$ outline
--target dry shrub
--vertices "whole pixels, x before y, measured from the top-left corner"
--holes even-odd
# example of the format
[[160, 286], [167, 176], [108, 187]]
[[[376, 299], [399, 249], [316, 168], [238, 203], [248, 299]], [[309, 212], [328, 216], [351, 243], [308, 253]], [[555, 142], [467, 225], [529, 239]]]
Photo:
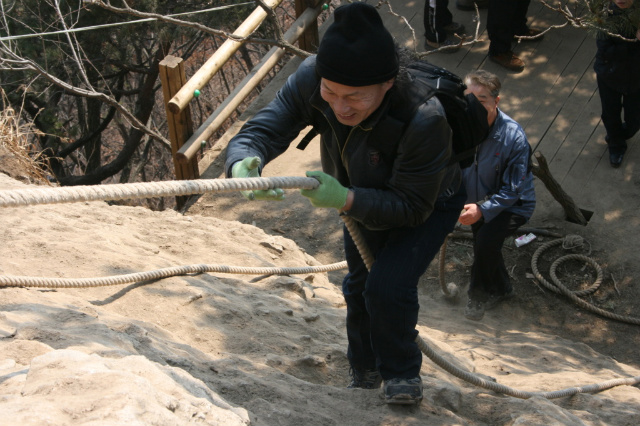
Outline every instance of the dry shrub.
[[23, 122], [20, 117], [8, 104], [4, 92], [2, 92], [3, 108], [0, 112], [0, 171], [16, 179], [26, 183], [45, 184], [50, 184], [51, 173], [46, 160], [39, 152], [34, 152], [33, 145], [30, 141], [41, 134], [31, 122], [27, 123]]

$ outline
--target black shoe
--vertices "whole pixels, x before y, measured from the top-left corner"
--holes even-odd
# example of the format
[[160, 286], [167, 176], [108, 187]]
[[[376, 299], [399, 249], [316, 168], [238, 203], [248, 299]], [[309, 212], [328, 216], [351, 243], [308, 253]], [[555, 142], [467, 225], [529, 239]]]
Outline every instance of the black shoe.
[[448, 33], [461, 35], [465, 34], [465, 29], [464, 25], [461, 24], [456, 22], [452, 22], [449, 24], [444, 26], [444, 30]]
[[368, 370], [359, 370], [352, 367], [349, 372], [351, 377], [351, 381], [347, 388], [375, 389], [379, 388], [382, 382], [382, 378], [380, 374], [376, 369]]
[[394, 378], [389, 380], [385, 380], [384, 385], [384, 394], [386, 403], [390, 404], [405, 405], [419, 404], [423, 398], [423, 394], [422, 381], [420, 376], [410, 379]]
[[478, 321], [482, 319], [484, 315], [485, 311], [485, 302], [477, 301], [478, 300], [469, 299], [467, 304], [465, 308], [464, 314], [466, 318], [471, 320]]
[[456, 0], [456, 7], [461, 10], [474, 11], [475, 7], [474, 3], [478, 5], [478, 9], [483, 9], [488, 8], [489, 0]]
[[617, 168], [620, 167], [620, 166], [623, 161], [624, 154], [611, 154], [610, 152], [610, 164], [613, 168]]
[[493, 309], [500, 303], [505, 300], [509, 299], [514, 296], [514, 292], [512, 288], [510, 291], [504, 294], [498, 295], [490, 295], [488, 299], [485, 303], [484, 306], [484, 310], [487, 311]]

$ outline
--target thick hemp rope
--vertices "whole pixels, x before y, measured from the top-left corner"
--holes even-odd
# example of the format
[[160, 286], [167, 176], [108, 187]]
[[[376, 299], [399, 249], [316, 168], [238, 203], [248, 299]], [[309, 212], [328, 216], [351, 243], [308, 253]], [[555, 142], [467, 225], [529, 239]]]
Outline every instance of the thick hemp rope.
[[0, 191], [0, 207], [10, 207], [40, 204], [70, 203], [83, 201], [116, 200], [170, 196], [179, 196], [217, 192], [230, 192], [252, 190], [265, 190], [277, 188], [288, 189], [298, 188], [303, 189], [314, 189], [320, 184], [316, 179], [304, 177], [262, 177], [260, 178], [246, 178], [212, 179], [154, 182], [84, 186], [55, 187], [9, 190]]
[[126, 274], [108, 277], [88, 278], [47, 278], [20, 276], [0, 276], [0, 287], [33, 287], [56, 288], [82, 288], [117, 285], [154, 280], [175, 276], [212, 272], [236, 274], [279, 275], [287, 275], [317, 273], [332, 271], [346, 268], [346, 261], [327, 265], [303, 267], [244, 267], [221, 265], [213, 265], [201, 264], [171, 267], [145, 272]]
[[[640, 383], [640, 376], [611, 380], [597, 384], [569, 388], [561, 390], [549, 392], [531, 392], [518, 390], [481, 377], [458, 367], [454, 364], [448, 361], [438, 354], [418, 335], [415, 341], [422, 352], [437, 365], [449, 373], [474, 385], [500, 393], [522, 399], [527, 399], [536, 396], [551, 399], [574, 395], [578, 393], [596, 392], [622, 385], [634, 385]], [[356, 243], [363, 259], [368, 259], [365, 263], [369, 271], [373, 263], [374, 259], [368, 248], [362, 239], [359, 229], [352, 219], [346, 216], [342, 216], [354, 242], [359, 241], [360, 244]], [[440, 254], [442, 259], [445, 253], [441, 250]]]
[[[439, 281], [444, 297], [456, 303], [460, 299], [461, 291], [457, 284], [453, 282], [446, 283], [446, 253], [449, 239], [453, 238], [460, 239], [473, 239], [472, 233], [468, 231], [463, 231], [458, 227], [456, 227], [453, 232], [446, 236], [439, 253]], [[562, 235], [554, 232], [538, 228], [526, 227], [522, 227], [518, 229], [522, 232], [527, 233], [531, 232], [539, 235], [543, 235], [561, 239]]]
[[[542, 253], [546, 250], [557, 245], [567, 245], [576, 246], [576, 236], [569, 236], [564, 238], [553, 240], [542, 245], [535, 251], [532, 257], [531, 264], [532, 270], [535, 277], [543, 286], [556, 293], [564, 295], [581, 307], [604, 317], [631, 324], [640, 325], [640, 318], [619, 315], [615, 313], [596, 307], [578, 296], [590, 294], [598, 288], [603, 278], [603, 273], [601, 267], [592, 259], [584, 255], [576, 254], [571, 254], [560, 257], [553, 262], [550, 268], [550, 272], [551, 282], [544, 278], [540, 272], [538, 266], [538, 261]], [[572, 291], [562, 284], [558, 278], [556, 272], [558, 265], [569, 260], [575, 260], [582, 261], [589, 264], [596, 270], [597, 274], [595, 282], [587, 289], [577, 292]]]
[[[0, 207], [21, 206], [23, 205], [137, 198], [198, 194], [217, 191], [262, 190], [278, 188], [314, 188], [318, 186], [318, 181], [312, 178], [253, 178], [214, 180], [179, 181], [152, 183], [120, 184], [97, 186], [32, 189], [0, 191]], [[129, 274], [114, 277], [74, 279], [0, 276], [0, 286], [78, 287], [90, 287], [102, 285], [112, 285], [151, 280], [177, 275], [208, 272], [216, 272], [258, 274], [289, 274], [319, 272], [341, 269], [346, 266], [346, 261], [322, 267], [290, 268], [249, 268], [220, 265], [196, 265], [168, 268], [148, 272]], [[615, 386], [626, 385], [634, 385], [640, 383], [640, 376], [630, 378], [616, 379], [601, 383], [553, 392], [531, 392], [521, 391], [487, 380], [457, 367], [434, 352], [418, 334], [415, 340], [421, 351], [435, 363], [446, 371], [472, 384], [501, 393], [523, 399], [539, 396], [549, 399], [572, 395], [578, 393], [601, 391]], [[353, 220], [347, 216], [341, 216], [355, 243], [368, 269], [373, 265], [374, 259]]]

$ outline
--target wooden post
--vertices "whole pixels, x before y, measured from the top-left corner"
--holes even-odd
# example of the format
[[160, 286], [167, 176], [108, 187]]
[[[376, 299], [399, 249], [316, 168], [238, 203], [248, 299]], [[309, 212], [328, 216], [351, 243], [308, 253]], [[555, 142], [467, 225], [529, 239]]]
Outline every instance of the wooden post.
[[585, 225], [588, 223], [581, 211], [576, 205], [572, 198], [564, 191], [560, 185], [551, 174], [546, 159], [541, 152], [536, 151], [534, 155], [538, 163], [533, 165], [532, 173], [540, 179], [544, 184], [556, 201], [558, 201], [565, 211], [566, 219], [574, 223]]
[[[316, 52], [319, 42], [319, 37], [317, 21], [312, 24], [309, 27], [298, 40], [298, 46], [302, 49], [312, 53]], [[326, 2], [324, 0], [295, 0], [295, 8], [296, 18], [299, 18], [307, 8], [315, 8], [318, 4]]]
[[[176, 179], [183, 180], [197, 179], [199, 176], [199, 172], [197, 160], [195, 156], [188, 162], [181, 162], [177, 160], [177, 152], [188, 139], [191, 136], [193, 127], [190, 110], [188, 106], [179, 113], [175, 114], [169, 109], [168, 103], [186, 82], [186, 76], [182, 58], [168, 55], [159, 63], [160, 75], [169, 131], [169, 138], [171, 142], [172, 154], [174, 164]], [[188, 197], [179, 195], [176, 199], [178, 210], [184, 205]]]

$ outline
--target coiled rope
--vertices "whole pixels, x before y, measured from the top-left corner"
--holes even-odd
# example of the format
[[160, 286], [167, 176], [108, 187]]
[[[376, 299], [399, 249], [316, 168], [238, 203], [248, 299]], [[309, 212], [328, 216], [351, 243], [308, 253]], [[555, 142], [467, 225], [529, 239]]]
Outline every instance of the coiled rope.
[[[454, 302], [458, 301], [461, 295], [461, 290], [457, 284], [453, 282], [446, 283], [446, 253], [449, 239], [453, 238], [458, 239], [473, 239], [472, 233], [468, 231], [463, 231], [460, 227], [456, 227], [453, 232], [446, 236], [439, 253], [439, 281], [444, 297]], [[563, 236], [555, 232], [544, 229], [527, 227], [522, 227], [518, 230], [525, 233], [534, 233], [538, 235], [543, 235], [556, 238], [560, 238]]]
[[[248, 178], [238, 179], [179, 181], [51, 188], [25, 189], [0, 191], [0, 207], [7, 207], [37, 204], [66, 203], [83, 201], [114, 200], [199, 194], [210, 192], [301, 188], [312, 189], [318, 186], [318, 180], [311, 178], [280, 177], [276, 178]], [[0, 286], [76, 287], [91, 287], [152, 280], [178, 275], [208, 272], [217, 272], [251, 274], [294, 274], [327, 271], [341, 269], [346, 266], [346, 261], [319, 267], [287, 268], [264, 268], [236, 267], [221, 265], [195, 265], [167, 268], [148, 272], [128, 274], [113, 277], [73, 279], [0, 276]], [[446, 360], [432, 350], [418, 334], [415, 340], [421, 351], [435, 363], [449, 373], [472, 384], [501, 393], [523, 399], [539, 396], [549, 399], [572, 395], [583, 392], [595, 392], [622, 385], [634, 385], [640, 383], [640, 376], [630, 378], [616, 379], [596, 384], [550, 392], [532, 392], [520, 391], [482, 378], [474, 374], [459, 368]], [[341, 216], [368, 269], [373, 265], [374, 259], [362, 237], [357, 224], [347, 216]]]
[[[584, 255], [576, 254], [570, 254], [557, 258], [552, 264], [550, 268], [550, 274], [551, 282], [544, 278], [540, 272], [538, 266], [538, 261], [542, 253], [546, 250], [557, 245], [567, 245], [574, 246], [580, 243], [576, 238], [578, 236], [567, 236], [567, 237], [550, 241], [540, 246], [534, 253], [532, 257], [531, 264], [532, 270], [535, 277], [543, 286], [556, 293], [564, 295], [581, 307], [604, 317], [622, 322], [640, 325], [640, 318], [625, 316], [614, 313], [597, 307], [589, 303], [580, 297], [586, 295], [593, 293], [601, 284], [603, 277], [603, 273], [601, 267], [592, 259]], [[560, 264], [570, 260], [576, 260], [585, 262], [591, 265], [597, 271], [597, 276], [593, 284], [588, 288], [584, 290], [576, 292], [572, 291], [562, 284], [558, 278], [556, 272], [557, 268]]]
[[[438, 354], [418, 334], [415, 341], [422, 352], [437, 365], [449, 373], [474, 385], [500, 393], [522, 399], [527, 399], [536, 396], [551, 399], [574, 395], [580, 393], [596, 392], [622, 385], [634, 385], [640, 383], [640, 376], [627, 378], [615, 379], [595, 384], [549, 392], [531, 392], [518, 390], [496, 382], [487, 380], [477, 375], [458, 367]], [[348, 217], [342, 216], [353, 239], [361, 254], [366, 266], [370, 270], [374, 260], [372, 255], [362, 240], [358, 226]], [[440, 268], [443, 269], [446, 244], [449, 237], [448, 235], [443, 244], [444, 250], [440, 250]], [[449, 287], [449, 291], [458, 291], [454, 283], [453, 288]]]

